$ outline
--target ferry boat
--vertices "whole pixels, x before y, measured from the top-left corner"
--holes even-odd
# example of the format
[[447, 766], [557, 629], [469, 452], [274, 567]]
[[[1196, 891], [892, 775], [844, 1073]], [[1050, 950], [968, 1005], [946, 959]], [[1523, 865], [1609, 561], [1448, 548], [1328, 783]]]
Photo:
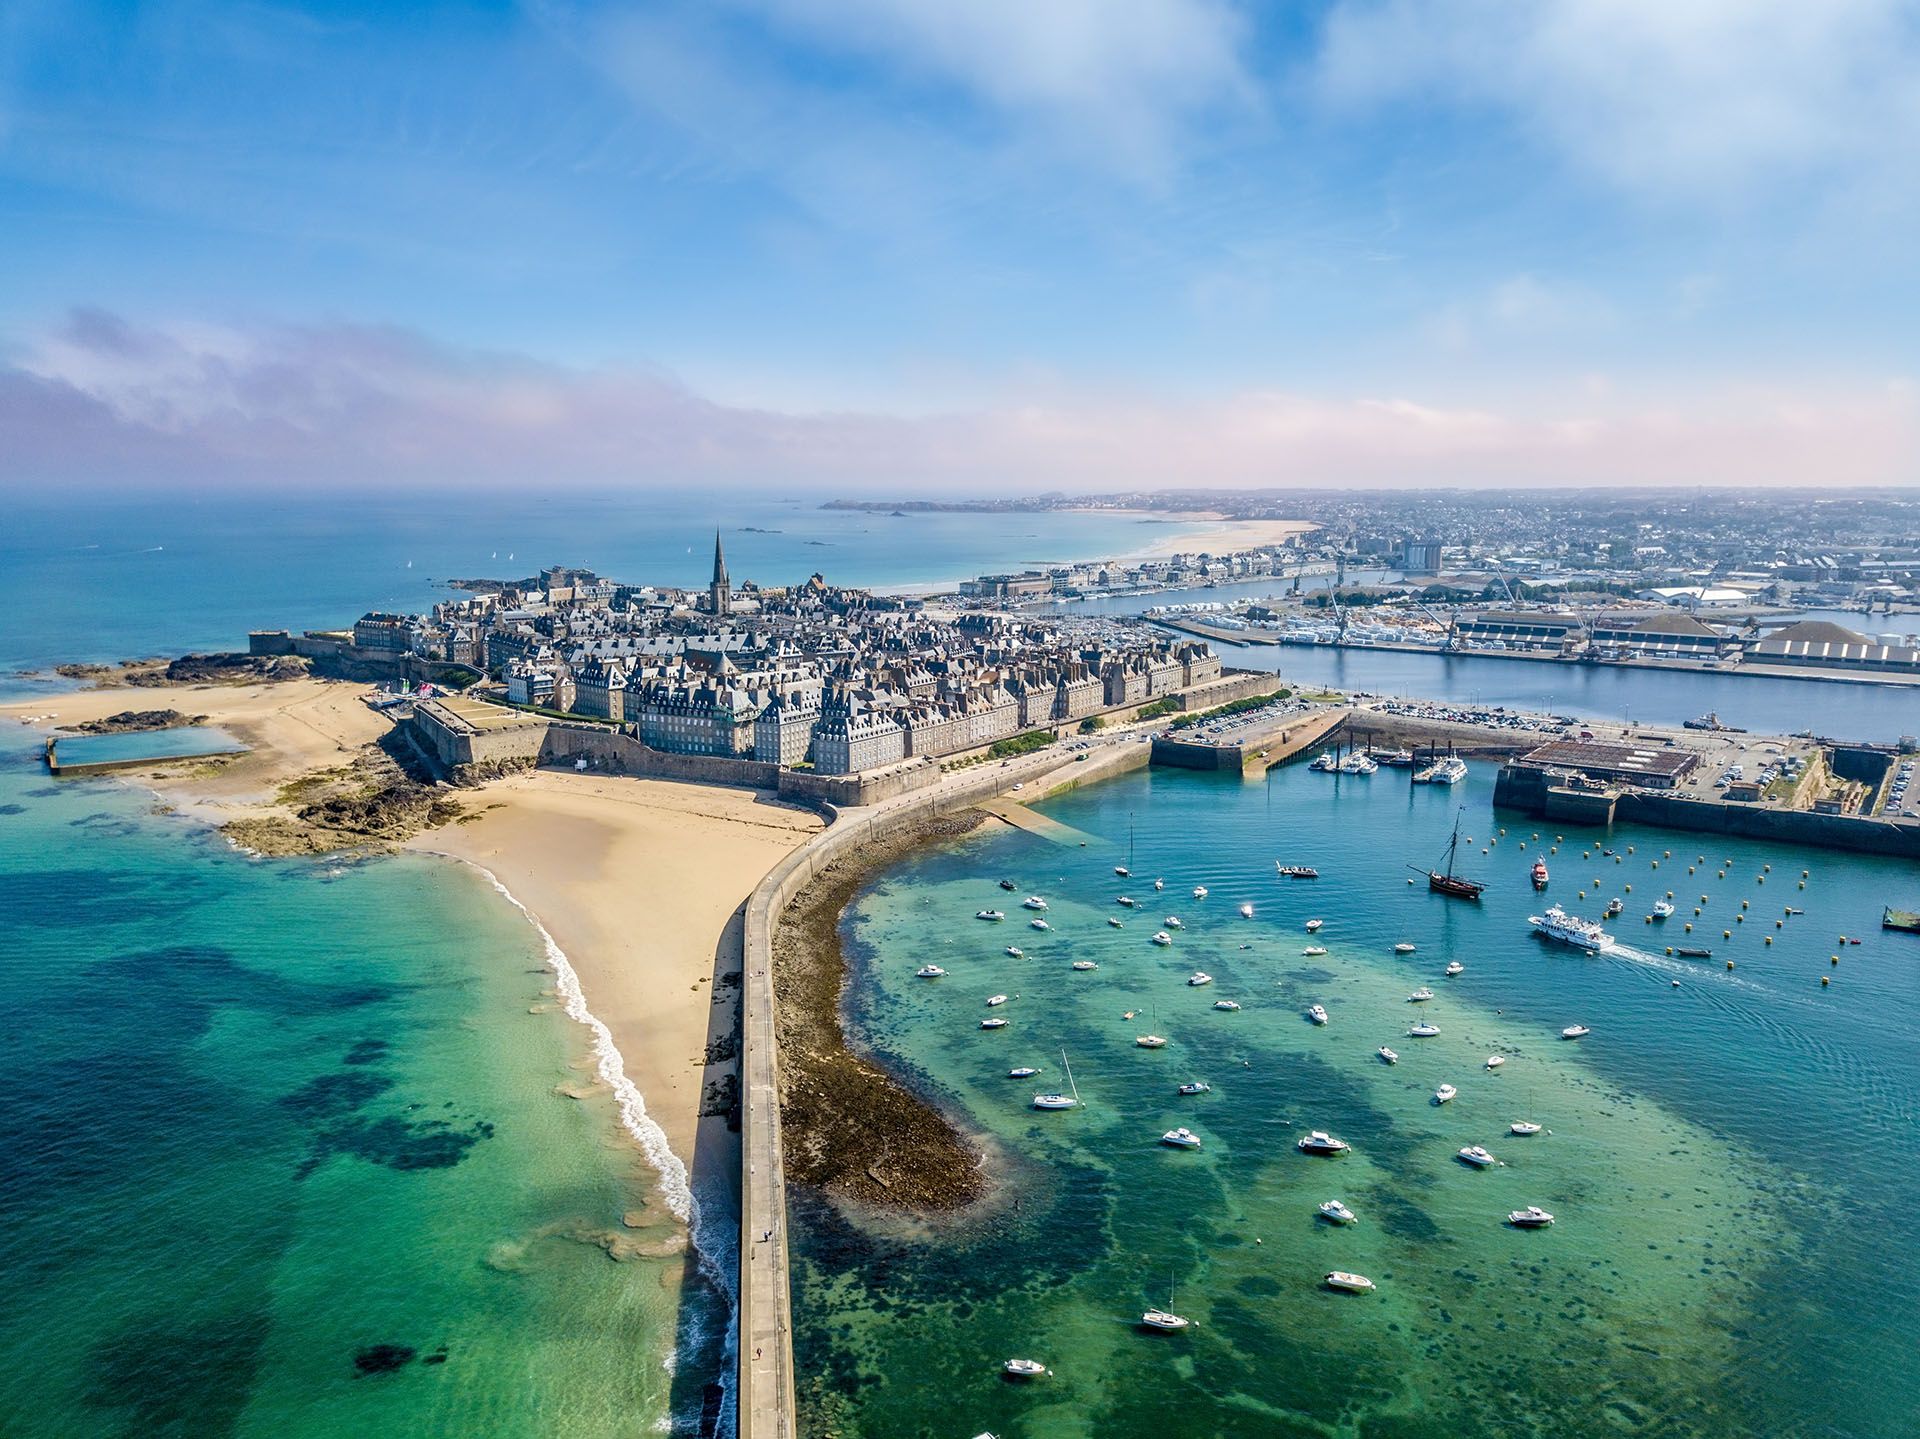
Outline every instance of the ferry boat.
[[1314, 1155], [1337, 1155], [1347, 1152], [1351, 1147], [1345, 1142], [1323, 1131], [1313, 1131], [1298, 1141], [1296, 1146], [1301, 1152]]
[[938, 965], [928, 964], [916, 970], [916, 977], [932, 979], [944, 976], [947, 972]]
[[1655, 902], [1651, 909], [1651, 918], [1658, 920], [1663, 920], [1672, 916], [1676, 911], [1675, 905], [1671, 901], [1661, 900]]
[[1510, 1211], [1507, 1217], [1509, 1223], [1518, 1228], [1543, 1228], [1551, 1226], [1555, 1221], [1554, 1215], [1537, 1206], [1529, 1206], [1523, 1210]]
[[1339, 1200], [1328, 1200], [1318, 1206], [1318, 1214], [1337, 1225], [1345, 1225], [1357, 1223], [1357, 1215], [1347, 1206]]
[[1311, 866], [1294, 864], [1282, 864], [1276, 860], [1276, 872], [1279, 877], [1294, 879], [1317, 879], [1319, 875], [1317, 869]]
[[1550, 873], [1548, 867], [1543, 859], [1536, 859], [1531, 868], [1531, 881], [1535, 890], [1543, 890], [1548, 887], [1550, 880]]
[[1612, 938], [1598, 923], [1570, 915], [1556, 905], [1548, 908], [1544, 915], [1529, 916], [1529, 923], [1534, 930], [1543, 936], [1592, 953], [1612, 943]]
[[1414, 783], [1450, 786], [1458, 783], [1468, 776], [1468, 768], [1465, 761], [1454, 755], [1450, 754], [1417, 771], [1413, 778]]
[[1438, 1086], [1434, 1094], [1434, 1100], [1436, 1104], [1447, 1104], [1457, 1097], [1457, 1087], [1444, 1083]]
[[1191, 1081], [1180, 1084], [1176, 1092], [1183, 1096], [1192, 1096], [1210, 1092], [1212, 1086], [1202, 1081]]
[[1370, 1293], [1376, 1288], [1375, 1283], [1369, 1278], [1358, 1274], [1341, 1271], [1332, 1271], [1325, 1275], [1323, 1282], [1329, 1288], [1352, 1293]]
[[1399, 1057], [1397, 1052], [1386, 1046], [1381, 1046], [1376, 1053], [1383, 1062], [1390, 1065], [1398, 1063]]
[[1452, 897], [1479, 901], [1485, 888], [1484, 884], [1457, 874], [1454, 868], [1459, 840], [1459, 816], [1457, 815], [1447, 854], [1445, 871], [1426, 870], [1430, 891]]
[[1180, 1127], [1163, 1133], [1160, 1143], [1167, 1146], [1188, 1149], [1200, 1149], [1202, 1145], [1201, 1138], [1185, 1127]]
[[1306, 1012], [1308, 1018], [1317, 1026], [1326, 1026], [1329, 1022], [1328, 1011], [1321, 1005], [1316, 1003], [1308, 1008]]
[[1021, 1379], [1031, 1379], [1050, 1375], [1051, 1371], [1038, 1361], [1024, 1358], [1010, 1358], [1003, 1364], [1003, 1372], [1010, 1377]]
[[1479, 1168], [1491, 1167], [1498, 1163], [1497, 1159], [1482, 1146], [1475, 1145], [1464, 1147], [1457, 1152], [1457, 1157], [1469, 1165]]

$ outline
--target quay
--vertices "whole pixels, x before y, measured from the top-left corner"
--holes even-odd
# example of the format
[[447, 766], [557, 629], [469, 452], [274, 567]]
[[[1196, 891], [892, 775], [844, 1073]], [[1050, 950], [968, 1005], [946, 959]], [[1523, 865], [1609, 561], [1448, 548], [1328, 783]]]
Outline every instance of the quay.
[[1351, 712], [1343, 707], [1324, 710], [1271, 715], [1256, 712], [1241, 720], [1228, 720], [1211, 732], [1204, 726], [1190, 737], [1174, 730], [1153, 737], [1151, 762], [1172, 767], [1263, 774], [1268, 768], [1288, 761], [1324, 740], [1348, 720]]

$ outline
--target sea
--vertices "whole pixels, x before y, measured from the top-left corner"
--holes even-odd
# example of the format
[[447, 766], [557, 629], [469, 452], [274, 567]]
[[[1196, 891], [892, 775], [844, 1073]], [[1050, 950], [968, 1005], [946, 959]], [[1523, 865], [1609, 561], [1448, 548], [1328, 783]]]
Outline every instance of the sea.
[[[534, 920], [480, 873], [433, 857], [268, 859], [239, 852], [118, 778], [50, 780], [35, 730], [12, 726], [0, 739], [0, 1000], [13, 1016], [0, 1076], [0, 1434], [26, 1436], [603, 1436], [726, 1431], [729, 1236], [712, 1236], [712, 1261], [684, 1248], [685, 1178], [648, 1162], [645, 1123], [594, 1081], [604, 1062], [582, 997]], [[448, 578], [527, 575], [546, 563], [584, 564], [625, 579], [702, 585], [711, 569], [715, 507], [692, 499], [552, 496], [512, 501], [390, 496], [319, 502], [248, 497], [36, 506], [13, 499], [0, 548], [0, 698], [53, 694], [52, 664], [240, 647], [250, 627], [341, 627], [369, 608], [419, 608], [448, 595]], [[775, 496], [730, 503], [720, 529], [733, 576], [789, 583], [820, 569], [838, 582], [883, 585], [1140, 549], [1168, 532], [1163, 523], [1106, 515], [873, 515]], [[63, 742], [73, 759], [198, 750], [221, 737], [190, 730]]]
[[[797, 1204], [794, 1314], [805, 1433], [876, 1439], [1222, 1436], [1566, 1436], [1909, 1436], [1920, 1432], [1920, 1367], [1913, 1364], [1920, 1270], [1903, 1238], [1920, 1227], [1919, 939], [1879, 929], [1883, 904], [1920, 907], [1920, 873], [1911, 863], [1624, 825], [1579, 831], [1492, 809], [1493, 767], [1476, 764], [1457, 788], [1411, 786], [1404, 770], [1332, 778], [1295, 765], [1261, 779], [1156, 769], [1075, 790], [1037, 806], [1065, 830], [1055, 839], [999, 825], [922, 852], [872, 879], [844, 917], [852, 1032], [979, 1142], [997, 1189], [981, 1213], [910, 1223], [806, 1196]], [[1538, 938], [1528, 920], [1552, 902], [1594, 919], [1617, 896], [1612, 944], [1595, 956]], [[1443, 864], [1458, 824], [1458, 870], [1488, 885], [1479, 904], [1430, 894], [1422, 871]], [[1339, 1158], [1309, 1158], [1295, 1143], [1318, 1129], [1352, 1146]], [[1146, 1308], [1170, 1309], [1193, 1322], [1177, 1335], [1142, 1328]], [[1556, 1216], [1551, 1229], [1520, 1230], [1505, 1217], [1534, 1204]], [[1036, 1112], [1033, 1093], [1072, 1089], [1079, 1108]], [[1042, 897], [1051, 930], [1032, 931], [1015, 899]], [[1365, 1296], [1326, 1287], [1336, 1269], [1374, 1280]], [[1040, 1361], [1045, 1378], [1006, 1378], [1008, 1358]], [[1315, 865], [1318, 880], [1281, 879], [1275, 862]], [[1335, 1226], [1317, 1212], [1334, 1198], [1359, 1220]], [[1193, 1151], [1161, 1143], [1178, 1126], [1200, 1137]], [[1499, 1162], [1482, 1170], [1457, 1157], [1476, 1144]], [[1536, 858], [1551, 870], [1544, 895], [1528, 879]], [[1652, 902], [1671, 894], [1677, 914], [1653, 921]], [[987, 906], [1010, 912], [1004, 925], [973, 920]]]

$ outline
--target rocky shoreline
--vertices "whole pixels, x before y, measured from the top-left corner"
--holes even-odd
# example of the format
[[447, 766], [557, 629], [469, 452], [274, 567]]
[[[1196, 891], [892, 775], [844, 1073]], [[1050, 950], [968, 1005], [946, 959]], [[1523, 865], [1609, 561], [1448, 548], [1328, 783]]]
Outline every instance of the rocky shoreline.
[[977, 811], [934, 817], [826, 866], [787, 905], [773, 936], [776, 1030], [781, 1056], [781, 1118], [787, 1179], [877, 1211], [913, 1215], [944, 1214], [967, 1208], [989, 1191], [981, 1149], [936, 1106], [847, 1041], [840, 1006], [849, 973], [838, 927], [845, 908], [871, 874], [925, 843], [964, 836], [985, 819]]
[[208, 720], [208, 715], [188, 715], [173, 709], [123, 711], [98, 719], [84, 721], [58, 727], [65, 733], [95, 735], [153, 732], [169, 729], [204, 725]]
[[189, 654], [175, 658], [159, 657], [126, 660], [116, 664], [78, 663], [57, 665], [54, 672], [64, 678], [88, 681], [94, 689], [120, 686], [151, 687], [181, 685], [273, 683], [306, 677], [311, 671], [307, 661], [293, 656], [260, 656], [243, 653]]
[[345, 765], [306, 774], [282, 787], [277, 801], [283, 812], [232, 820], [220, 828], [239, 847], [274, 856], [316, 854], [373, 846], [391, 848], [426, 830], [461, 820], [467, 812], [445, 789], [411, 774], [403, 763], [380, 745], [365, 747]]

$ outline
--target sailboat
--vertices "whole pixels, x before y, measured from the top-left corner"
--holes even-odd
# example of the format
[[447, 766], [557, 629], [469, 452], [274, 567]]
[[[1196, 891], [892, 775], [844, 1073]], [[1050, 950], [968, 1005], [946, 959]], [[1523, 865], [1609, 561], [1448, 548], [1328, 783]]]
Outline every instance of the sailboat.
[[1134, 844], [1135, 840], [1133, 823], [1130, 817], [1129, 832], [1129, 847], [1127, 864], [1114, 866], [1114, 873], [1120, 877], [1131, 877], [1131, 866], [1134, 856]]
[[1034, 1094], [1031, 1107], [1038, 1110], [1067, 1110], [1078, 1106], [1080, 1102], [1075, 1082], [1064, 1050], [1062, 1050], [1063, 1067], [1069, 1080], [1071, 1094]]
[[1142, 1326], [1162, 1332], [1177, 1332], [1190, 1326], [1191, 1321], [1172, 1311], [1174, 1299], [1174, 1279], [1170, 1274], [1169, 1301], [1166, 1309], [1149, 1309], [1142, 1314], [1141, 1321]]
[[1478, 901], [1484, 890], [1485, 884], [1456, 874], [1454, 868], [1459, 838], [1459, 814], [1456, 819], [1448, 851], [1445, 871], [1426, 870], [1430, 891], [1445, 895]]
[[1532, 1094], [1530, 1090], [1528, 1100], [1528, 1119], [1513, 1122], [1510, 1126], [1510, 1131], [1514, 1136], [1529, 1137], [1543, 1132], [1543, 1126], [1531, 1119], [1532, 1105]]

